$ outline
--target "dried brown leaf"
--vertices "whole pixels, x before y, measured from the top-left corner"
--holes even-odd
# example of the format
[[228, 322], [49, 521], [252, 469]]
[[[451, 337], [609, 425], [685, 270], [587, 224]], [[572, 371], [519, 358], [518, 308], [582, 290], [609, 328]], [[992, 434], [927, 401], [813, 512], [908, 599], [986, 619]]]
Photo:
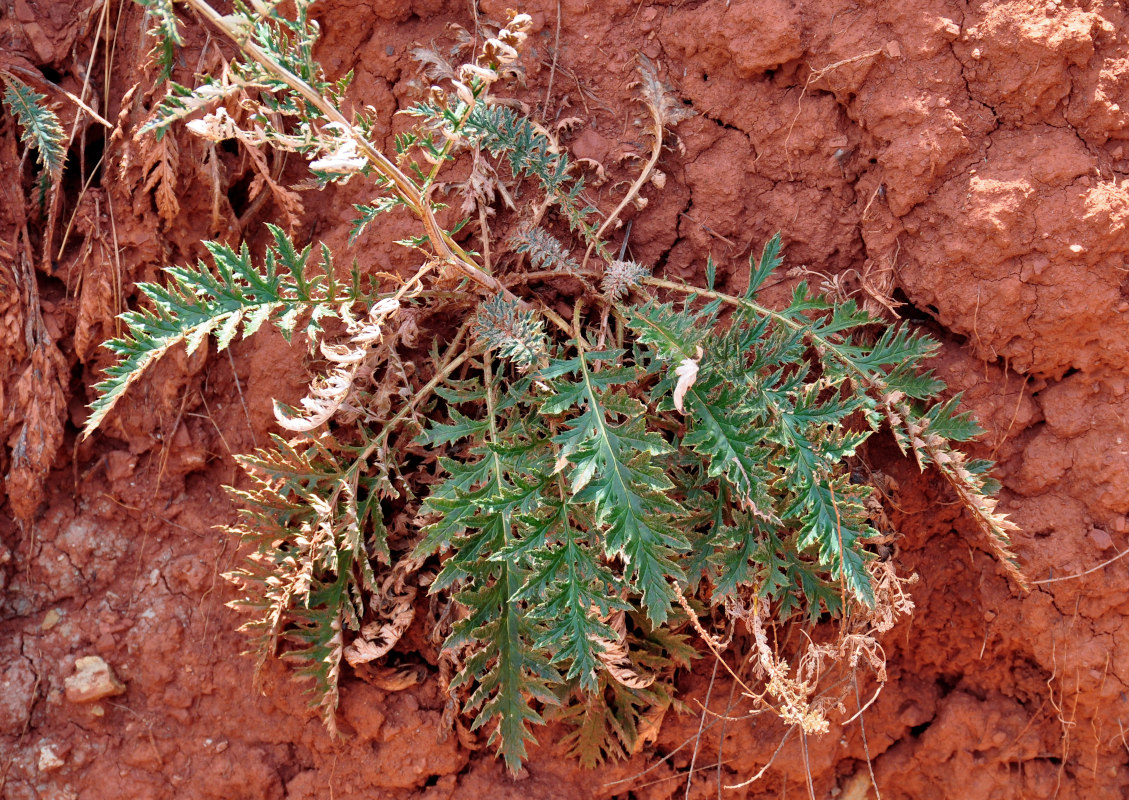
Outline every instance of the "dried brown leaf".
[[695, 112], [683, 105], [668, 87], [660, 79], [655, 65], [645, 56], [640, 53], [638, 69], [640, 76], [639, 87], [643, 99], [661, 122], [663, 129], [695, 116]]
[[641, 673], [631, 661], [626, 642], [626, 623], [623, 611], [618, 611], [609, 619], [609, 624], [617, 635], [616, 641], [600, 637], [595, 638], [596, 644], [603, 650], [597, 655], [611, 677], [625, 687], [635, 689], [645, 689], [654, 683], [655, 676]]
[[666, 705], [656, 705], [649, 708], [639, 720], [637, 727], [637, 736], [632, 748], [632, 755], [638, 754], [648, 745], [657, 741], [666, 714], [670, 706]]
[[115, 287], [112, 262], [106, 258], [94, 258], [88, 260], [89, 267], [84, 274], [78, 304], [76, 327], [74, 335], [75, 352], [81, 361], [86, 362], [88, 354], [107, 338], [112, 328], [112, 324], [118, 304]]
[[66, 414], [66, 385], [68, 373], [66, 361], [56, 346], [48, 341], [42, 341], [33, 351], [30, 363], [16, 383], [13, 416], [23, 420], [8, 442], [11, 449], [11, 467], [5, 478], [6, 489], [14, 514], [23, 521], [29, 521], [34, 515], [43, 497], [43, 485], [63, 439], [63, 427]]
[[416, 46], [409, 51], [410, 57], [420, 65], [422, 74], [432, 83], [444, 80], [454, 80], [455, 76], [454, 68], [450, 61], [445, 57], [433, 46]]
[[419, 668], [403, 667], [374, 667], [368, 664], [360, 664], [357, 669], [357, 674], [368, 683], [381, 690], [391, 692], [402, 691], [419, 684], [421, 680], [421, 672]]
[[344, 656], [350, 665], [355, 666], [373, 661], [386, 655], [398, 642], [410, 626], [415, 616], [414, 601], [415, 591], [401, 598], [386, 621], [369, 623], [363, 626], [360, 636], [344, 649]]
[[142, 172], [146, 177], [141, 191], [146, 192], [156, 189], [155, 196], [159, 216], [167, 223], [176, 218], [180, 211], [180, 207], [176, 192], [179, 163], [179, 149], [175, 137], [167, 135], [158, 140], [154, 137], [142, 137]]
[[456, 718], [455, 723], [455, 728], [459, 742], [466, 749], [473, 752], [479, 750], [482, 746], [475, 734], [463, 724], [460, 720]]
[[264, 190], [268, 188], [286, 221], [286, 229], [291, 232], [298, 227], [304, 208], [299, 193], [280, 184], [271, 176], [270, 166], [261, 150], [237, 131], [237, 135], [249, 156], [256, 175], [249, 188], [248, 199], [252, 200]]

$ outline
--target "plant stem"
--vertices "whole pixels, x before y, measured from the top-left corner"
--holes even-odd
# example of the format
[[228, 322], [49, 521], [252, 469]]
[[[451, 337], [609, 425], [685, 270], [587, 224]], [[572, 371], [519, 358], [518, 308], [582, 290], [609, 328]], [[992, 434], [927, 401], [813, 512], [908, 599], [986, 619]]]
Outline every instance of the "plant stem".
[[[650, 158], [642, 171], [619, 204], [607, 218], [595, 234], [594, 239], [598, 241], [602, 239], [604, 233], [617, 219], [627, 205], [634, 200], [650, 177], [660, 156], [664, 132], [663, 123], [660, 112], [648, 102], [648, 107], [652, 116], [653, 126], [652, 134], [655, 140]], [[588, 245], [581, 267], [582, 272], [586, 266], [595, 244]]]
[[770, 317], [791, 330], [803, 332], [816, 345], [827, 349], [838, 361], [860, 377], [867, 387], [881, 392], [886, 389], [887, 383], [880, 378], [856, 366], [852, 360], [841, 352], [836, 343], [813, 332], [809, 326], [790, 318], [786, 315], [750, 300], [707, 289], [654, 277], [644, 277], [642, 283], [647, 285], [718, 300], [737, 307], [746, 308], [759, 314]]
[[387, 179], [424, 225], [428, 238], [439, 259], [453, 264], [459, 271], [479, 285], [511, 298], [514, 297], [497, 279], [481, 270], [457, 243], [439, 226], [425, 193], [390, 160], [361, 135], [340, 111], [305, 81], [281, 65], [267, 52], [244, 36], [228, 18], [222, 15], [203, 0], [184, 0], [187, 4], [218, 28], [252, 59], [273, 74], [328, 118], [350, 132], [352, 139], [381, 175]]

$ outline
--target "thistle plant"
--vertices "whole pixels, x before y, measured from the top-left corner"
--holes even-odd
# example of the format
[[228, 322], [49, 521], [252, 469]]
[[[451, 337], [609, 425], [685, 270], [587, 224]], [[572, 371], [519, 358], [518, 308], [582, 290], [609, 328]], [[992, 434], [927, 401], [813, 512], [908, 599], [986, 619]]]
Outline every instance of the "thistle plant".
[[[318, 30], [304, 0], [286, 18], [275, 4], [237, 4], [223, 17], [203, 0], [183, 2], [230, 39], [236, 55], [222, 76], [198, 76], [192, 88], [173, 83], [144, 129], [160, 137], [181, 119], [198, 135], [302, 154], [317, 184], [362, 179], [373, 194], [358, 210], [351, 241], [363, 241], [382, 214], [405, 214], [419, 227], [403, 244], [417, 266], [407, 277], [338, 272], [327, 247], [295, 242], [277, 225], [261, 260], [247, 247], [207, 243], [211, 263], [168, 268], [166, 285], [141, 284], [150, 307], [125, 314], [126, 335], [107, 344], [120, 358], [100, 385], [85, 432], [94, 430], [150, 364], [176, 345], [197, 349], [212, 337], [220, 350], [270, 324], [320, 353], [327, 365], [297, 409], [275, 404], [281, 434], [268, 447], [240, 458], [250, 483], [235, 492], [243, 518], [229, 529], [247, 544], [249, 560], [232, 574], [260, 656], [293, 658], [311, 679], [313, 703], [333, 730], [343, 670], [388, 656], [414, 618], [417, 592], [427, 591], [442, 603], [444, 687], [515, 771], [546, 714], [573, 726], [564, 743], [587, 764], [639, 751], [676, 700], [671, 678], [697, 656], [696, 638], [719, 657], [739, 620], [753, 637], [754, 703], [811, 732], [823, 730], [834, 703], [820, 689], [830, 663], [883, 665], [874, 637], [913, 607], [892, 564], [875, 552], [874, 488], [852, 480], [851, 469], [869, 436], [886, 429], [922, 469], [935, 466], [955, 490], [1015, 578], [1022, 581], [1006, 542], [1011, 523], [995, 511], [989, 461], [968, 460], [955, 446], [980, 432], [923, 366], [938, 344], [910, 327], [890, 327], [849, 302], [831, 303], [800, 283], [782, 309], [766, 303], [759, 292], [781, 262], [779, 235], [768, 242], [739, 294], [718, 290], [711, 260], [701, 288], [652, 276], [646, 267], [611, 254], [615, 219], [654, 174], [666, 130], [687, 115], [647, 61], [640, 61], [640, 96], [652, 119], [650, 159], [616, 209], [604, 217], [585, 200], [585, 185], [565, 151], [544, 126], [494, 99], [518, 61], [531, 18], [520, 13], [489, 30], [478, 53], [468, 53], [469, 35], [447, 53], [423, 47], [417, 53], [433, 83], [408, 113], [416, 127], [397, 136], [392, 156], [379, 150], [377, 119], [342, 109], [349, 76], [331, 80], [311, 57]], [[437, 180], [457, 158], [472, 163], [467, 214], [497, 190], [539, 198], [501, 242], [478, 228], [491, 268], [438, 223]], [[793, 667], [768, 644], [767, 628], [794, 618], [815, 622], [826, 614], [843, 619], [836, 647], [811, 645]], [[147, 0], [162, 60], [180, 44], [173, 0]], [[408, 371], [401, 358], [439, 313], [462, 324], [431, 331], [433, 371]], [[540, 303], [534, 290], [537, 276], [579, 285], [566, 316]], [[285, 217], [287, 188], [266, 186]]]

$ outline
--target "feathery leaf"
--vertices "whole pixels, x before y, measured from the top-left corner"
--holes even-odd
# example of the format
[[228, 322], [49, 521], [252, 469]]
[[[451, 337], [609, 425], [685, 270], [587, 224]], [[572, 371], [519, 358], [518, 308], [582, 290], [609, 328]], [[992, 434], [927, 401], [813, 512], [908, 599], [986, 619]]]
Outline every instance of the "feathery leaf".
[[66, 136], [56, 114], [46, 104], [46, 96], [37, 92], [9, 73], [0, 71], [0, 75], [6, 87], [2, 97], [3, 103], [16, 118], [20, 127], [20, 137], [26, 146], [35, 150], [38, 160], [45, 172], [56, 178], [61, 175], [66, 155]]

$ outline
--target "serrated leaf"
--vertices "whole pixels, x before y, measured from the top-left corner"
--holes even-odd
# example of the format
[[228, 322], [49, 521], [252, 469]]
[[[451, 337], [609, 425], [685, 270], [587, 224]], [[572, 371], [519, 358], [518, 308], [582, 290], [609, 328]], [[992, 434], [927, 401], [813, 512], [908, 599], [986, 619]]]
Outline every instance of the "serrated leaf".
[[35, 150], [39, 163], [55, 180], [61, 175], [66, 155], [66, 136], [56, 114], [46, 103], [47, 97], [35, 91], [8, 72], [0, 71], [0, 75], [6, 87], [3, 97], [3, 103], [16, 118], [20, 128], [20, 137], [26, 146]]
[[[210, 333], [215, 333], [223, 349], [234, 339], [239, 321], [249, 318], [242, 335], [247, 338], [269, 318], [285, 333], [291, 333], [300, 314], [315, 305], [331, 303], [321, 281], [307, 277], [310, 248], [298, 253], [285, 235], [275, 228], [275, 247], [269, 248], [262, 268], [255, 267], [245, 244], [237, 251], [218, 242], [204, 243], [213, 259], [214, 271], [199, 261], [195, 267], [169, 267], [165, 271], [170, 280], [166, 285], [143, 283], [137, 287], [152, 303], [153, 309], [128, 312], [121, 317], [127, 329], [125, 336], [105, 343], [120, 359], [106, 371], [107, 378], [94, 387], [98, 393], [82, 432], [85, 437], [95, 430], [125, 392], [157, 360], [174, 346], [184, 343], [190, 353], [201, 345]], [[301, 282], [295, 278], [295, 272], [303, 274]], [[287, 268], [287, 272], [279, 271], [280, 264]]]

